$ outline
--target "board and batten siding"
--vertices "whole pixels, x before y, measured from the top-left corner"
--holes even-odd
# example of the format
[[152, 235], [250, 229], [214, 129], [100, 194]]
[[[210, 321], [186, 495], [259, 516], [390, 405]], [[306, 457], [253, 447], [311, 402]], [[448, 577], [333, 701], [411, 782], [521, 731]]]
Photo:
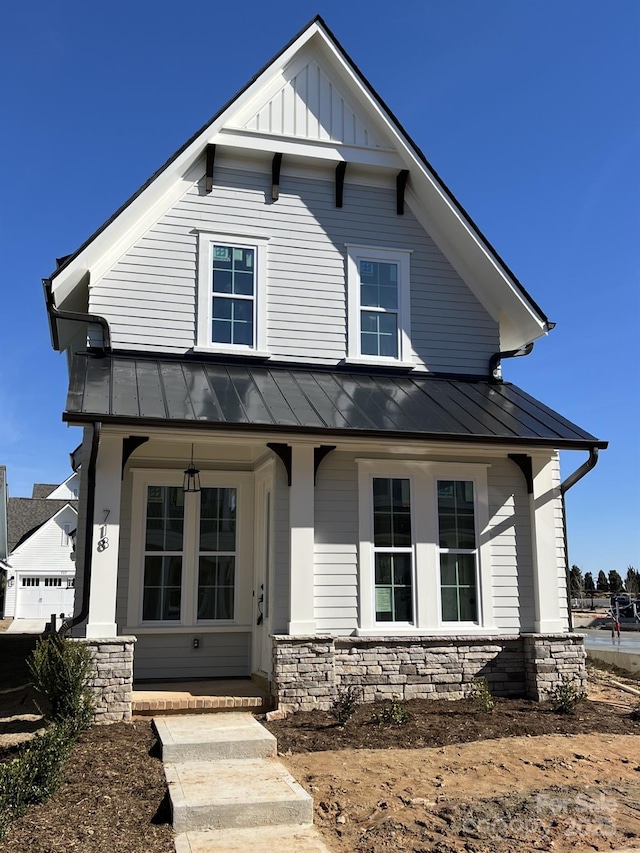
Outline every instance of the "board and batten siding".
[[336, 209], [334, 180], [288, 176], [284, 165], [278, 202], [270, 201], [270, 174], [217, 165], [213, 193], [205, 194], [201, 182], [195, 183], [147, 233], [100, 279], [90, 285], [89, 311], [105, 316], [111, 325], [113, 348], [146, 351], [184, 353], [196, 345], [197, 275], [197, 230], [269, 237], [267, 259], [267, 350], [278, 360], [335, 365], [346, 357], [347, 305], [345, 243], [411, 250], [412, 359], [419, 368], [431, 371], [486, 375], [490, 356], [500, 348], [498, 326], [460, 278], [406, 206], [404, 216], [397, 216], [395, 189], [346, 183], [344, 208]]

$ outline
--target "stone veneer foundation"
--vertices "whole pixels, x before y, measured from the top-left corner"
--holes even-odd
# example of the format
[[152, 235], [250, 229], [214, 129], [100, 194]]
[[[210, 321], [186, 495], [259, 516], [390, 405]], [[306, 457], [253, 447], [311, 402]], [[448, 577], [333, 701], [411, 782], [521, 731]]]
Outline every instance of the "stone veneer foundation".
[[136, 638], [131, 635], [112, 638], [78, 638], [74, 641], [83, 643], [91, 649], [94, 659], [94, 669], [90, 683], [94, 696], [96, 710], [94, 719], [95, 723], [107, 723], [130, 720], [132, 715], [133, 661]]
[[273, 640], [273, 664], [272, 691], [278, 708], [285, 710], [329, 709], [339, 690], [352, 686], [359, 687], [364, 702], [388, 699], [438, 698], [459, 699], [465, 696], [474, 678], [486, 678], [492, 694], [500, 696], [527, 696], [538, 701], [544, 700], [565, 675], [579, 688], [586, 685], [585, 653], [582, 634], [517, 634], [512, 635], [471, 636], [467, 635], [411, 637], [347, 637], [274, 635]]

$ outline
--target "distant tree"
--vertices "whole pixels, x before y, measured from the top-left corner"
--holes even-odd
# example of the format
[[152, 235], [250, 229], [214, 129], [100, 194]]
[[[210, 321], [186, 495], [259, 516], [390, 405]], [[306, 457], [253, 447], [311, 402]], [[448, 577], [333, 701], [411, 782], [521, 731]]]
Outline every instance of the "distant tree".
[[619, 573], [615, 570], [610, 570], [608, 577], [609, 587], [611, 594], [617, 594], [623, 592], [623, 583], [622, 578]]
[[597, 590], [603, 592], [609, 592], [609, 582], [605, 573], [603, 570], [600, 570], [598, 576], [596, 586]]
[[592, 572], [586, 572], [584, 576], [584, 588], [586, 593], [588, 594], [595, 591], [596, 587], [593, 578]]
[[576, 565], [572, 565], [570, 571], [570, 580], [571, 594], [577, 597], [582, 595], [584, 584], [582, 572], [580, 568]]
[[628, 593], [632, 595], [640, 595], [640, 572], [630, 565], [627, 570], [625, 582], [625, 588]]

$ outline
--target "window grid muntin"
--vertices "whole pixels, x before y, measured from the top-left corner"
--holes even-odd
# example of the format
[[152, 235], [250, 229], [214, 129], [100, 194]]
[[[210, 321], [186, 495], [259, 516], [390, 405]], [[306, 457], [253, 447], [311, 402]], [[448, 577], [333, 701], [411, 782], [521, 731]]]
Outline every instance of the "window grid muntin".
[[[257, 260], [257, 251], [255, 247], [214, 241], [211, 244], [211, 315], [210, 334], [212, 343], [253, 348], [255, 344], [256, 330], [256, 318], [255, 301], [257, 282], [256, 276]], [[222, 262], [219, 256], [223, 252], [230, 252], [230, 261]], [[228, 326], [228, 334], [223, 334], [224, 326]], [[250, 265], [245, 261], [248, 257], [252, 258]], [[235, 257], [242, 254], [242, 259]]]
[[[473, 480], [455, 480], [442, 478], [436, 481], [438, 532], [440, 597], [442, 622], [461, 622], [479, 624], [478, 549], [477, 545], [476, 524], [477, 513], [475, 501], [476, 491]], [[443, 546], [443, 518], [455, 521], [454, 529], [456, 541], [467, 541], [472, 530], [473, 548]], [[460, 563], [458, 558], [471, 557], [473, 561], [472, 565], [473, 583], [460, 583]], [[445, 592], [450, 594], [452, 590], [455, 594], [455, 608], [457, 619], [445, 618]], [[447, 560], [451, 557], [455, 557], [455, 583], [443, 583], [443, 577]], [[453, 501], [443, 508], [448, 511], [441, 513], [441, 487], [453, 488]], [[469, 591], [470, 595], [469, 600], [463, 606], [461, 590]], [[461, 499], [458, 487], [462, 487], [472, 496]], [[462, 618], [463, 608], [471, 611], [472, 618]], [[459, 517], [467, 520], [471, 517], [472, 525], [465, 524], [459, 525]], [[460, 529], [464, 535], [459, 537]]]
[[[408, 477], [373, 477], [371, 486], [372, 506], [373, 580], [374, 606], [375, 622], [383, 624], [407, 624], [414, 622], [414, 555], [412, 525], [411, 484]], [[395, 516], [408, 516], [409, 525], [408, 532], [404, 531], [404, 536], [408, 536], [409, 544], [402, 546], [391, 544], [376, 544], [378, 518], [385, 513], [380, 509], [381, 487], [384, 482], [389, 483], [388, 490], [390, 501], [389, 508], [391, 540], [395, 542], [396, 536]], [[396, 556], [409, 558], [405, 570], [408, 575], [408, 583], [396, 583]], [[388, 583], [378, 583], [381, 558], [386, 556], [390, 558], [390, 577]], [[396, 511], [394, 504], [394, 493], [400, 492], [402, 501], [408, 500], [407, 511]], [[385, 597], [388, 591], [391, 610], [378, 610], [378, 602]], [[407, 618], [398, 619], [397, 615], [401, 605], [407, 609]], [[391, 613], [391, 619], [383, 618], [378, 614]]]
[[[399, 263], [361, 258], [358, 261], [359, 294], [360, 300], [360, 346], [362, 355], [378, 357], [398, 358], [399, 342]], [[389, 271], [386, 281], [383, 274], [385, 270]]]

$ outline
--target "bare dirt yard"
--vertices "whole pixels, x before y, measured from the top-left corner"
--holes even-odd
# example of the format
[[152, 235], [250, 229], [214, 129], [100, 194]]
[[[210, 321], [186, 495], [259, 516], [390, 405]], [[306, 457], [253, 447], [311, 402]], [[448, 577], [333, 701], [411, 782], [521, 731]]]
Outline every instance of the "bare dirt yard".
[[[500, 701], [493, 713], [483, 714], [465, 702], [409, 704], [412, 719], [404, 725], [377, 725], [371, 718], [381, 707], [363, 706], [354, 721], [340, 728], [329, 715], [295, 715], [270, 727], [278, 737], [283, 762], [314, 797], [316, 822], [334, 853], [509, 853], [605, 851], [640, 848], [640, 722], [631, 715], [640, 698], [612, 684], [615, 680], [632, 690], [640, 688], [640, 682], [590, 667], [590, 701], [580, 704], [574, 716], [556, 714], [535, 703]], [[62, 786], [52, 798], [15, 822], [0, 847], [0, 853], [112, 853], [173, 853], [173, 836], [166, 803], [164, 775], [152, 723], [141, 717], [131, 723], [95, 727], [83, 735], [70, 760]], [[0, 762], [15, 756], [15, 743], [32, 735], [42, 724], [30, 692], [16, 691], [0, 700]]]

